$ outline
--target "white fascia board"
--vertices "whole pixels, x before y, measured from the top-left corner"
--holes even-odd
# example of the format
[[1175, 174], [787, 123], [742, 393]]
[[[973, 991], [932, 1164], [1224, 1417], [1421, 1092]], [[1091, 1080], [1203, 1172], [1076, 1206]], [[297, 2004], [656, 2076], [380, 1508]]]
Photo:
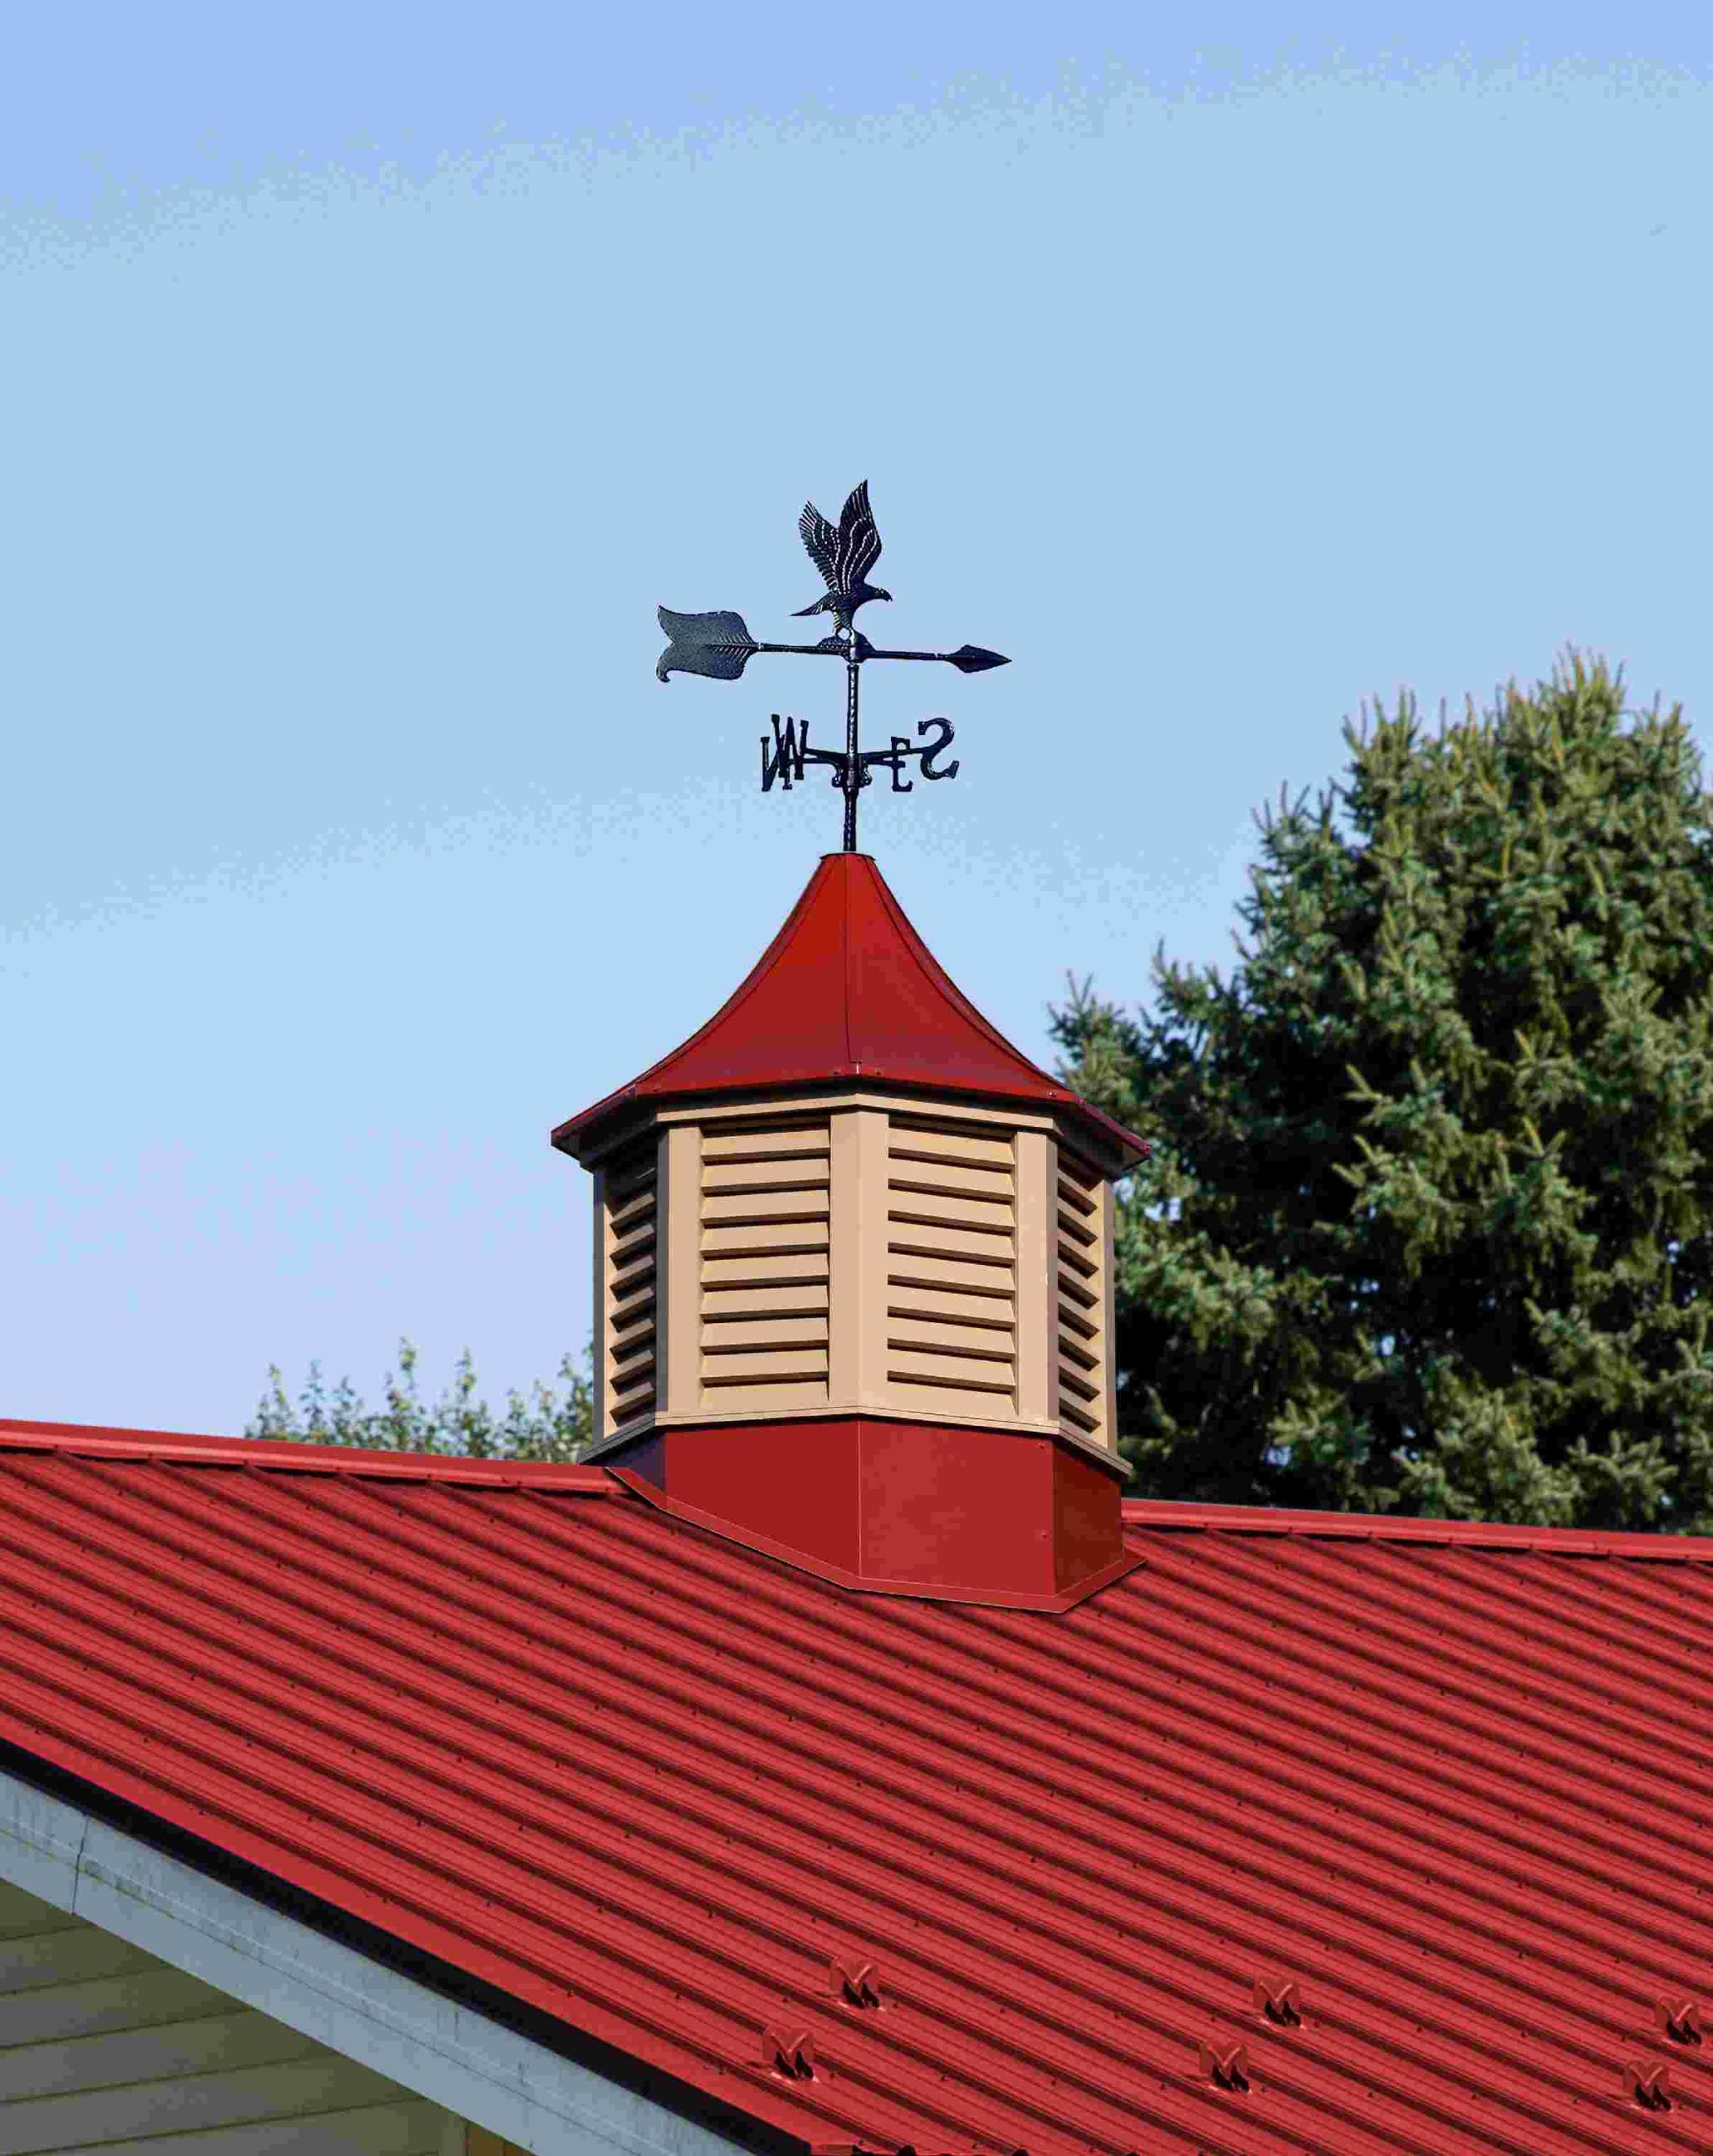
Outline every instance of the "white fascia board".
[[536, 2156], [736, 2156], [739, 2145], [334, 1940], [76, 1806], [0, 1770], [0, 1878], [147, 1951]]

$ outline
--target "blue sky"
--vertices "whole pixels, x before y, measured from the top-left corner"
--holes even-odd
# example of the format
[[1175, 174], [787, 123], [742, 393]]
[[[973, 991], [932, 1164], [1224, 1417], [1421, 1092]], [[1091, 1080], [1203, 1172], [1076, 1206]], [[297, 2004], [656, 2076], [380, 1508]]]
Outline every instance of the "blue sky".
[[0, 10], [0, 382], [7, 418], [0, 578], [8, 843], [0, 853], [0, 1414], [220, 1431], [241, 1428], [275, 1360], [298, 1383], [312, 1355], [372, 1396], [404, 1331], [435, 1390], [467, 1342], [490, 1392], [545, 1374], [588, 1337], [588, 1190], [547, 1132], [692, 1031], [737, 983], [839, 831], [830, 792], [759, 794], [757, 740], [776, 708], [833, 729], [837, 684], [782, 660], [734, 685], [654, 680], [654, 606], [734, 606], [776, 638], [818, 587], [794, 532], [798, 507], [872, 482], [889, 641], [993, 644], [1015, 662], [990, 676], [874, 670], [873, 730], [943, 711], [958, 728], [955, 784], [865, 798], [865, 841], [943, 963], [992, 1019], [1038, 1057], [1068, 967], [1123, 1000], [1147, 997], [1149, 953], [1226, 962], [1262, 800], [1339, 770], [1343, 718], [1407, 685], [1428, 708], [1545, 673], [1568, 642], [1622, 661], [1636, 701], [1680, 700], [1703, 739], [1713, 701], [1706, 626], [1713, 261], [1713, 15], [1685, 8], [1150, 8], [591, 10], [520, 5], [56, 6]]

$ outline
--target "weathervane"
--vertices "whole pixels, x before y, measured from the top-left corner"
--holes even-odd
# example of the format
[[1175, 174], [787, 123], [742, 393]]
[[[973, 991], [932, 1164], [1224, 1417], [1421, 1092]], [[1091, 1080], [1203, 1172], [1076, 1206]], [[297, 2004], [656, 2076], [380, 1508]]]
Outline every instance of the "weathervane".
[[837, 657], [847, 664], [846, 745], [841, 751], [809, 747], [807, 723], [772, 715], [773, 741], [762, 737], [762, 791], [770, 791], [776, 778], [787, 792], [809, 763], [827, 765], [844, 799], [843, 851], [856, 851], [856, 797], [878, 766], [889, 769], [894, 792], [914, 790], [902, 776], [905, 759], [915, 756], [921, 776], [931, 781], [956, 776], [958, 760], [941, 767], [936, 761], [954, 739], [951, 721], [941, 716], [917, 722], [917, 734], [934, 736], [914, 744], [895, 734], [886, 750], [861, 750], [858, 727], [860, 668], [869, 659], [943, 660], [968, 674], [1010, 663], [997, 653], [966, 644], [946, 653], [877, 648], [853, 622], [856, 609], [873, 600], [890, 600], [891, 594], [866, 581], [882, 551], [864, 481], [849, 495], [836, 529], [809, 503], [798, 520], [803, 542], [829, 588], [824, 595], [798, 616], [830, 613], [836, 626], [832, 633], [812, 645], [767, 643], [753, 638], [739, 613], [728, 610], [684, 615], [660, 606], [658, 618], [670, 641], [656, 665], [657, 677], [664, 683], [675, 670], [723, 680], [739, 679], [748, 659], [757, 654], [784, 653]]

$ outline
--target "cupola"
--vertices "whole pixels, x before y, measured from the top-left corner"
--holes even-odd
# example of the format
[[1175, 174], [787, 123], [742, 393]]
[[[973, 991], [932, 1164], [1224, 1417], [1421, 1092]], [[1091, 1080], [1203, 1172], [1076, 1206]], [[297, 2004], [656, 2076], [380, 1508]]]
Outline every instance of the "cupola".
[[743, 984], [706, 1026], [642, 1075], [555, 1129], [552, 1142], [594, 1172], [596, 1439], [591, 1455], [652, 1502], [848, 1586], [876, 1591], [1063, 1609], [1124, 1570], [1113, 1373], [1113, 1182], [1145, 1155], [1144, 1143], [1029, 1061], [980, 1016], [939, 968], [867, 855], [843, 851], [824, 857], [781, 931]]

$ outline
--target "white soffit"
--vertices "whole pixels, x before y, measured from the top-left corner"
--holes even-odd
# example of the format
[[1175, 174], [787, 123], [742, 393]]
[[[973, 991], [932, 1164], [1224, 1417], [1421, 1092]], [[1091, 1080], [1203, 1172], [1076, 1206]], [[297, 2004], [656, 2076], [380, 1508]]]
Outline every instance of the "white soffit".
[[0, 1770], [0, 1878], [118, 1936], [537, 2156], [732, 2156], [739, 2144], [651, 2100], [205, 1875], [74, 1806]]

